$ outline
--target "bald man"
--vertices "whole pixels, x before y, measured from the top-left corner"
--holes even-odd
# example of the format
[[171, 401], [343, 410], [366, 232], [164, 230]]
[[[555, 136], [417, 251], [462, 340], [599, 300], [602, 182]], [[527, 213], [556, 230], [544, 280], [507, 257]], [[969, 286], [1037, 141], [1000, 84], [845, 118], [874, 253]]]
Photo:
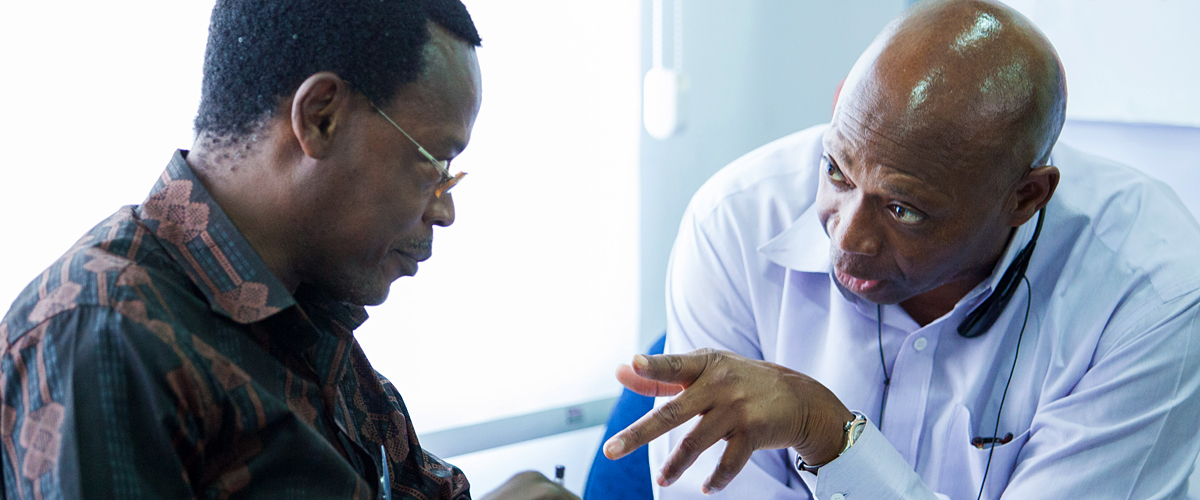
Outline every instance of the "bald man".
[[1064, 120], [1066, 94], [1063, 70], [1052, 46], [1030, 22], [1005, 6], [973, 0], [920, 3], [884, 30], [852, 69], [831, 122], [767, 144], [719, 172], [696, 194], [682, 222], [669, 270], [667, 356], [639, 356], [617, 375], [628, 387], [659, 397], [659, 408], [606, 442], [605, 453], [617, 458], [650, 441], [660, 500], [715, 494], [729, 498], [906, 498], [1182, 498], [1200, 445], [1196, 430], [1200, 381], [1200, 273], [1195, 258], [1200, 229], [1168, 187], [1125, 167], [1055, 144]]

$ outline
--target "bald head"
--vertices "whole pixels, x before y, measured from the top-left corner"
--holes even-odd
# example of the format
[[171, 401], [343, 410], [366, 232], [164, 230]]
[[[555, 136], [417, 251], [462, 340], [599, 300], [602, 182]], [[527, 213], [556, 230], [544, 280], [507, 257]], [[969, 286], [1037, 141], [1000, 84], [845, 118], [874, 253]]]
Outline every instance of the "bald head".
[[846, 82], [831, 123], [824, 136], [824, 170], [815, 205], [831, 242], [830, 254], [839, 282], [853, 293], [876, 303], [899, 303], [922, 325], [946, 313], [971, 289], [991, 274], [1015, 230], [1048, 204], [1060, 179], [1058, 169], [1047, 162], [1062, 126], [1065, 108], [1065, 86], [1062, 67], [1052, 46], [1028, 20], [1003, 5], [975, 0], [925, 0], [887, 27], [858, 61]]
[[1045, 163], [1062, 127], [1066, 100], [1065, 78], [1057, 54], [1045, 37], [1023, 16], [1002, 4], [973, 0], [927, 0], [916, 5], [885, 29], [857, 62], [847, 81], [834, 119], [844, 118], [860, 122], [860, 126], [884, 127], [891, 138], [949, 165], [984, 165], [1009, 173], [1001, 177], [1010, 179], [1031, 167]]

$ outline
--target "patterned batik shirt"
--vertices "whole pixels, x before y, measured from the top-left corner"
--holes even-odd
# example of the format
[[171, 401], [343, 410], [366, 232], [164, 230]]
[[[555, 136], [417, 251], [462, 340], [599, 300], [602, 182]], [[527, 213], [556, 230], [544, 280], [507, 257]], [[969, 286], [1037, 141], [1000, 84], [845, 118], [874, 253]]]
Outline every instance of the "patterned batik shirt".
[[385, 449], [394, 499], [470, 499], [464, 474], [421, 449], [399, 393], [370, 366], [352, 331], [367, 318], [363, 308], [327, 299], [318, 290], [302, 286], [292, 295], [275, 277], [198, 180], [181, 151], [176, 153], [143, 205], [125, 207], [91, 230], [24, 290], [0, 323], [0, 429], [4, 492], [9, 499], [78, 498], [185, 498], [374, 499], [378, 493]]

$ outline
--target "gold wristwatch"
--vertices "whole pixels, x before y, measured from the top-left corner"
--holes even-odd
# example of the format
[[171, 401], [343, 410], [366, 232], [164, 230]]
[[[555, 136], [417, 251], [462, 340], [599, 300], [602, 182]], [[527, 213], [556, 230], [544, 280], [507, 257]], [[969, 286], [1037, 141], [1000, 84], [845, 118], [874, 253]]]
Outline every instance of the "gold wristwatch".
[[[844, 445], [834, 460], [850, 449], [861, 435], [867, 424], [867, 418], [863, 413], [856, 411], [850, 411], [855, 418], [844, 425]], [[801, 457], [797, 456], [795, 467], [799, 471], [817, 474], [819, 469], [832, 462], [833, 460], [824, 464], [816, 465], [809, 465], [805, 463]]]

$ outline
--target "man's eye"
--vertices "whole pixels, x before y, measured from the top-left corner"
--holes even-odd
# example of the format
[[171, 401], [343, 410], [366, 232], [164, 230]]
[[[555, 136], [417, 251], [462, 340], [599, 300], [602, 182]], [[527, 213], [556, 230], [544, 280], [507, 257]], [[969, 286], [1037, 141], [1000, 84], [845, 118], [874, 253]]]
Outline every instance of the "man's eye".
[[891, 205], [889, 208], [895, 218], [900, 221], [907, 224], [915, 224], [924, 220], [925, 216], [915, 211], [899, 205]]
[[826, 175], [834, 182], [845, 182], [845, 179], [841, 171], [827, 158], [823, 158], [823, 162], [825, 165]]

